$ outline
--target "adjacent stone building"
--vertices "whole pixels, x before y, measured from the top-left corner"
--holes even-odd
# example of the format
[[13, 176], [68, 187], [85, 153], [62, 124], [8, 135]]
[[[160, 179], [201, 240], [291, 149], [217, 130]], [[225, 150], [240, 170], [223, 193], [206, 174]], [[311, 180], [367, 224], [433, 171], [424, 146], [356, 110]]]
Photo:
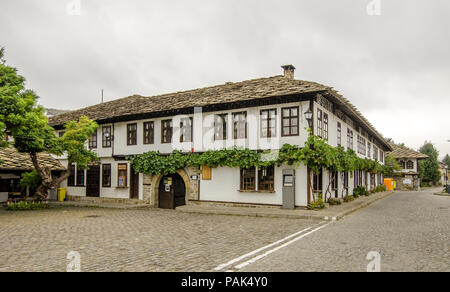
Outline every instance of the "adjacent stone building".
[[419, 160], [428, 158], [428, 156], [419, 152], [413, 150], [406, 147], [393, 144], [391, 144], [393, 151], [388, 154], [394, 157], [401, 167], [401, 171], [397, 172], [394, 178], [396, 181], [398, 190], [420, 190], [420, 180], [418, 170], [418, 166]]

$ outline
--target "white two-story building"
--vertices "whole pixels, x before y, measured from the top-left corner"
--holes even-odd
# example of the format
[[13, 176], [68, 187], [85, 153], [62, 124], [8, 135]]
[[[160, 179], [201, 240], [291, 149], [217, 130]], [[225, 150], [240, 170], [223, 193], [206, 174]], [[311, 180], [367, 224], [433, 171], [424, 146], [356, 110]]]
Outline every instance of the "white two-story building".
[[[61, 135], [64, 130], [63, 125], [84, 115], [98, 122], [99, 128], [89, 141], [87, 146], [98, 153], [99, 161], [85, 170], [72, 166], [73, 174], [64, 185], [69, 197], [92, 197], [141, 200], [156, 207], [171, 208], [186, 204], [203, 203], [223, 203], [237, 205], [245, 204], [279, 206], [286, 204], [292, 207], [305, 207], [312, 199], [307, 177], [309, 170], [303, 165], [285, 165], [256, 169], [189, 167], [167, 176], [135, 173], [126, 157], [156, 150], [166, 155], [177, 149], [187, 152], [203, 152], [207, 150], [229, 148], [236, 146], [256, 150], [279, 150], [285, 143], [303, 146], [308, 137], [308, 128], [331, 145], [354, 149], [359, 157], [373, 159], [383, 163], [386, 152], [392, 150], [390, 145], [348, 100], [329, 87], [317, 83], [294, 79], [294, 66], [283, 66], [285, 75], [257, 79], [150, 97], [136, 95], [92, 106], [50, 118], [50, 122]], [[382, 175], [359, 172], [342, 174], [330, 174], [325, 168], [320, 175], [315, 175], [313, 181], [313, 191], [325, 193], [332, 175], [336, 177], [336, 181], [330, 189], [332, 197], [343, 197], [347, 190], [351, 194], [354, 187], [364, 185], [370, 188], [383, 183]], [[67, 160], [61, 156], [61, 162], [67, 167]], [[307, 120], [307, 112], [312, 112], [312, 119]]]

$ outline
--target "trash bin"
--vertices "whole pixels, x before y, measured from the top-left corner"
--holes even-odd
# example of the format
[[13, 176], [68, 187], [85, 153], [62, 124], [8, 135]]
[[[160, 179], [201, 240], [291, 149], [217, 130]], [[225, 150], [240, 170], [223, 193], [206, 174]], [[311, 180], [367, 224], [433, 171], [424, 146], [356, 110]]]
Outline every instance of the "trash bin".
[[59, 202], [63, 202], [65, 200], [66, 194], [66, 188], [58, 188], [58, 190], [57, 194], [58, 200]]
[[389, 191], [393, 191], [394, 187], [393, 183], [393, 179], [387, 178], [385, 179], [384, 180], [384, 185], [386, 186], [386, 190]]

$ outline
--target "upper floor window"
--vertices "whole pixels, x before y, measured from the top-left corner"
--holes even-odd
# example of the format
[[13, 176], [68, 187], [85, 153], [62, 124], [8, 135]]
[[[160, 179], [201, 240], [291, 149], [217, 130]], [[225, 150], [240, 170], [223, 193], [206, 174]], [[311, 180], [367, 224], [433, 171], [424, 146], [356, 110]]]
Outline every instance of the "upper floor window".
[[111, 126], [103, 126], [102, 129], [102, 146], [103, 148], [107, 148], [111, 147], [112, 135], [111, 130]]
[[317, 136], [321, 138], [323, 137], [322, 120], [322, 111], [323, 110], [319, 109], [317, 111]]
[[383, 164], [384, 162], [384, 153], [380, 148], [380, 160]]
[[378, 161], [378, 153], [379, 153], [378, 149], [374, 144], [373, 149], [373, 159], [377, 161]]
[[137, 124], [135, 123], [131, 124], [127, 124], [127, 145], [136, 145], [137, 143]]
[[400, 163], [400, 165], [402, 169], [406, 169], [406, 165], [405, 161], [401, 160]]
[[260, 114], [261, 132], [261, 137], [264, 138], [276, 137], [276, 113], [277, 113], [276, 109], [270, 109], [266, 110], [261, 110]]
[[367, 142], [367, 146], [368, 146], [367, 151], [367, 155], [370, 159], [371, 153], [371, 143], [369, 142]]
[[154, 122], [152, 121], [148, 121], [150, 122], [144, 122], [143, 127], [143, 143], [146, 144], [153, 144], [154, 142]]
[[362, 136], [358, 135], [357, 138], [358, 145], [357, 148], [357, 152], [362, 155], [366, 155], [366, 141]]
[[348, 128], [347, 129], [347, 148], [352, 149], [353, 149], [353, 131]]
[[97, 130], [95, 130], [95, 132], [89, 137], [89, 141], [88, 143], [89, 149], [93, 149], [97, 148]]
[[329, 140], [328, 139], [328, 115], [329, 114], [325, 113], [323, 115], [323, 139]]
[[339, 122], [337, 122], [337, 145], [340, 146], [341, 146], [342, 138], [341, 123]]
[[172, 120], [163, 120], [161, 123], [161, 143], [171, 143], [172, 141]]
[[406, 165], [407, 167], [405, 168], [410, 169], [414, 169], [414, 165], [413, 161], [409, 160], [408, 160]]
[[297, 107], [290, 107], [288, 108], [282, 108], [282, 136], [298, 136], [299, 134], [299, 108]]
[[214, 118], [214, 140], [226, 140], [227, 138], [227, 122], [228, 114], [222, 114], [218, 115], [215, 115]]
[[192, 142], [193, 121], [192, 119], [193, 118], [182, 118], [180, 121], [180, 142]]
[[247, 123], [246, 119], [247, 117], [247, 113], [245, 112], [241, 112], [237, 113], [233, 113], [233, 121], [234, 135], [234, 139], [242, 139], [247, 138]]

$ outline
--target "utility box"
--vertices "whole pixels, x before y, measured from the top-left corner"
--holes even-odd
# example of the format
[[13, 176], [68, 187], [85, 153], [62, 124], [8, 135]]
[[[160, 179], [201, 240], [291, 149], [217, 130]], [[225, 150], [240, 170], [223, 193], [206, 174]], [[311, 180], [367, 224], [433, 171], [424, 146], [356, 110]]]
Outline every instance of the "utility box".
[[286, 170], [282, 170], [282, 175], [283, 179], [282, 184], [283, 184], [282, 191], [283, 202], [282, 209], [295, 209], [295, 170], [293, 169], [284, 169]]

